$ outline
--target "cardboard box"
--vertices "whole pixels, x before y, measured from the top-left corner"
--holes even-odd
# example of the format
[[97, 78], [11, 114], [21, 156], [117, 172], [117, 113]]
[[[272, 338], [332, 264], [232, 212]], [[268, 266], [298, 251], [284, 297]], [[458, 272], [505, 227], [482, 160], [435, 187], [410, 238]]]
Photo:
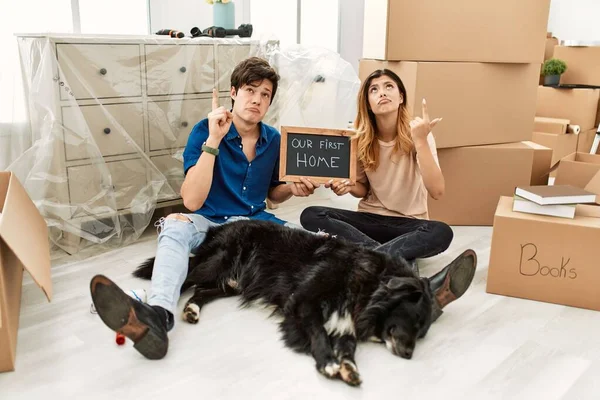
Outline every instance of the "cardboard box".
[[[553, 56], [554, 51], [554, 47], [558, 45], [560, 43], [559, 42], [557, 38], [553, 36], [551, 32], [547, 33], [545, 48], [544, 57], [544, 61], [552, 58]], [[539, 84], [542, 85], [544, 84], [544, 76], [542, 75], [543, 65], [543, 63], [540, 67], [540, 77]]]
[[370, 0], [365, 2], [363, 32], [363, 57], [382, 60], [423, 61], [461, 61], [484, 62], [535, 63], [539, 72], [539, 65], [543, 62], [549, 12], [550, 0], [523, 1], [519, 0], [507, 0], [500, 2], [493, 2], [477, 0], [432, 1], [414, 0]]
[[552, 150], [543, 146], [530, 142], [483, 146], [473, 146], [438, 150], [438, 156], [441, 168], [445, 178], [445, 195], [439, 200], [428, 199], [429, 219], [443, 221], [450, 225], [476, 225], [489, 226], [493, 224], [494, 213], [500, 196], [513, 194], [517, 185], [526, 185], [547, 184]]
[[534, 119], [534, 132], [539, 132], [557, 134], [566, 134], [570, 124], [570, 120], [565, 119], [542, 117], [537, 117], [537, 115]]
[[0, 372], [11, 371], [15, 369], [15, 365], [23, 273], [24, 268], [28, 271], [37, 285], [41, 287], [50, 302], [52, 295], [52, 284], [50, 272], [51, 267], [47, 225], [28, 195], [14, 174], [10, 172], [0, 172]]
[[[570, 154], [576, 152], [578, 139], [578, 135], [572, 134], [555, 134], [539, 132], [534, 132], [533, 134], [532, 141], [548, 148], [552, 149], [551, 168], [555, 166], [561, 159]], [[549, 175], [553, 177], [556, 176], [556, 171], [555, 171]]]
[[537, 90], [537, 65], [529, 64], [450, 63], [446, 62], [398, 62], [367, 60], [361, 60], [359, 64], [359, 76], [362, 81], [376, 69], [388, 68], [400, 76], [407, 90], [409, 111], [414, 116], [421, 116], [422, 98], [426, 99], [431, 118], [443, 117], [443, 121], [433, 130], [438, 148], [442, 148], [518, 142], [531, 139], [535, 114]]
[[547, 32], [546, 40], [545, 44], [544, 61], [553, 58], [555, 46], [559, 45], [559, 41], [558, 38], [554, 37], [551, 32]]
[[600, 86], [600, 46], [583, 46], [579, 47], [571, 46], [556, 46], [554, 49], [554, 57], [565, 61], [567, 65], [567, 69], [560, 79], [560, 84], [574, 84], [595, 85]]
[[577, 136], [578, 137], [577, 144], [577, 152], [586, 153], [590, 153], [592, 146], [594, 140], [596, 135], [596, 129], [592, 129], [584, 132], [580, 132]]
[[513, 197], [502, 197], [498, 203], [494, 220], [486, 292], [490, 293], [596, 310], [600, 310], [600, 297], [597, 292], [600, 285], [600, 269], [597, 264], [597, 250], [600, 233], [600, 207], [592, 205], [578, 205], [575, 218], [571, 219], [522, 213], [512, 211]]
[[600, 155], [576, 152], [578, 153], [573, 153], [561, 159], [556, 170], [556, 176], [554, 184], [569, 184], [577, 187], [584, 188], [595, 174], [600, 170]]
[[600, 102], [599, 100], [598, 108], [596, 114], [596, 118], [594, 127], [600, 130]]
[[583, 132], [594, 127], [599, 104], [600, 94], [600, 89], [577, 89], [555, 88], [542, 86], [538, 86], [537, 100], [536, 107], [535, 116], [544, 117], [568, 119], [572, 125], [578, 125]]

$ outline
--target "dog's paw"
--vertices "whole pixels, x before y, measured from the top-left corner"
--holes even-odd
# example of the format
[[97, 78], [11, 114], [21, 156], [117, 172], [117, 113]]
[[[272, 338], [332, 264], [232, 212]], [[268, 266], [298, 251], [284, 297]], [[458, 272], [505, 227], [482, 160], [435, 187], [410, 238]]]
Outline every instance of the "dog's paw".
[[344, 359], [341, 362], [340, 371], [340, 375], [342, 380], [348, 384], [352, 386], [359, 386], [362, 382], [356, 364], [350, 360]]
[[198, 323], [199, 319], [199, 314], [200, 310], [199, 306], [193, 303], [191, 303], [186, 305], [183, 312], [183, 320], [189, 323], [195, 324]]
[[325, 365], [318, 366], [318, 371], [326, 377], [331, 379], [336, 378], [340, 371], [340, 365], [337, 361], [333, 360], [331, 360], [324, 364]]

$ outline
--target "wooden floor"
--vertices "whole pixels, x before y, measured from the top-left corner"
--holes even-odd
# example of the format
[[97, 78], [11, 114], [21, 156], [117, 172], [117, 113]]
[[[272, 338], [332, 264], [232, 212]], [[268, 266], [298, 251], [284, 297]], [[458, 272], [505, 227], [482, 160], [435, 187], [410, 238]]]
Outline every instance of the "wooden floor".
[[[170, 352], [164, 360], [148, 361], [137, 353], [129, 342], [124, 346], [116, 346], [113, 332], [104, 326], [97, 315], [90, 313], [89, 281], [94, 274], [102, 273], [114, 279], [125, 288], [149, 288], [148, 282], [131, 278], [131, 272], [138, 263], [154, 254], [156, 233], [152, 225], [138, 242], [125, 248], [96, 255], [89, 251], [69, 257], [58, 258], [53, 263], [54, 299], [49, 304], [29, 277], [25, 278], [15, 372], [0, 374], [0, 399], [192, 399], [441, 399], [600, 399], [600, 318], [597, 312], [487, 294], [485, 290], [491, 232], [489, 227], [454, 227], [455, 239], [448, 251], [421, 264], [422, 275], [431, 275], [469, 246], [477, 252], [480, 264], [473, 285], [463, 298], [449, 306], [424, 339], [418, 343], [413, 359], [409, 361], [395, 357], [382, 346], [372, 343], [360, 344], [355, 358], [364, 381], [361, 388], [351, 388], [339, 381], [330, 381], [317, 374], [311, 357], [293, 353], [282, 346], [276, 328], [276, 320], [267, 319], [267, 311], [259, 309], [238, 309], [235, 298], [220, 300], [203, 308], [199, 325], [189, 325], [178, 319], [170, 338]], [[335, 198], [321, 192], [317, 197], [302, 200], [296, 198], [273, 212], [296, 223], [300, 212], [309, 203], [351, 208], [357, 203], [350, 197]]]

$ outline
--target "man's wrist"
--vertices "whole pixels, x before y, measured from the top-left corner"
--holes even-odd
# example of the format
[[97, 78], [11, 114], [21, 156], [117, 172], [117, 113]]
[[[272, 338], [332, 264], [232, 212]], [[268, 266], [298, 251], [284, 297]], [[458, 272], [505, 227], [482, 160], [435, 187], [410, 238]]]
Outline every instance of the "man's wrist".
[[216, 149], [218, 149], [219, 146], [221, 141], [220, 139], [210, 136], [209, 136], [204, 144], [209, 147]]

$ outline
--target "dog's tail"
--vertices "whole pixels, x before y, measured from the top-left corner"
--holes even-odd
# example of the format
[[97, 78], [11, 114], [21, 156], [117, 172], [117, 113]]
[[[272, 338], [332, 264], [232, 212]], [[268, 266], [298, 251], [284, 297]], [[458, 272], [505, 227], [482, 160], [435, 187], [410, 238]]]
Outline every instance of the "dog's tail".
[[150, 280], [152, 276], [153, 266], [154, 268], [155, 257], [153, 257], [148, 259], [138, 266], [136, 270], [132, 273], [133, 275], [134, 276], [143, 279]]

